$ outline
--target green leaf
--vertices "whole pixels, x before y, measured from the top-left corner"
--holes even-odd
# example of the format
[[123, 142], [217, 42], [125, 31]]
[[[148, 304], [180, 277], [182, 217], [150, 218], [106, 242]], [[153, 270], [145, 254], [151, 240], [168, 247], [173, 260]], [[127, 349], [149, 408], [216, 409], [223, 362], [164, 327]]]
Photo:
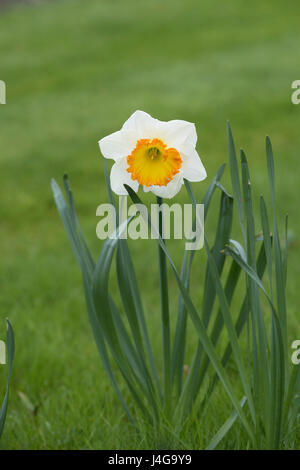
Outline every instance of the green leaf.
[[[83, 243], [82, 236], [77, 233], [78, 227], [77, 218], [67, 179], [65, 177], [65, 185], [71, 207], [67, 205], [59, 187], [56, 182], [52, 179], [52, 187], [56, 204], [64, 225], [76, 259], [82, 272], [84, 288], [89, 316], [92, 329], [99, 353], [105, 369], [115, 391], [126, 413], [132, 422], [134, 421], [117, 384], [111, 367], [108, 353], [106, 347], [107, 342], [115, 359], [121, 357], [122, 364], [120, 368], [123, 376], [131, 392], [135, 398], [144, 415], [151, 421], [151, 417], [136, 389], [136, 382], [143, 390], [143, 395], [147, 397], [153, 407], [157, 408], [153, 395], [149, 396], [149, 388], [140, 369], [136, 367], [139, 362], [136, 362], [136, 354], [125, 333], [125, 329], [121, 327], [120, 322], [116, 324], [116, 312], [112, 313], [114, 307], [111, 299], [108, 293], [106, 298], [109, 314], [107, 317], [112, 330], [103, 328], [103, 323], [99, 314], [99, 308], [96, 309], [92, 288], [95, 273], [90, 257]], [[121, 335], [123, 347], [126, 345], [127, 358], [129, 362], [125, 363], [122, 355], [119, 340]], [[116, 237], [116, 244], [118, 241], [118, 237]]]
[[[227, 278], [224, 291], [229, 305], [230, 306], [233, 295], [237, 285], [241, 270], [235, 261], [232, 261], [231, 267]], [[212, 330], [210, 337], [215, 347], [218, 343], [218, 341], [224, 326], [224, 321], [222, 313], [220, 308], [219, 308]], [[210, 364], [209, 359], [206, 354], [201, 360], [200, 370], [197, 379], [197, 385], [194, 393], [195, 395], [194, 400], [206, 376], [206, 373]], [[222, 363], [225, 367], [227, 361]], [[204, 401], [201, 407], [203, 410]], [[230, 353], [233, 351], [230, 347]]]
[[270, 287], [271, 297], [273, 301], [273, 293], [272, 270], [272, 236], [270, 231], [269, 220], [265, 202], [263, 196], [261, 196], [260, 201], [260, 207], [261, 219], [263, 231], [263, 237], [266, 253], [267, 264], [269, 281]]
[[[144, 348], [145, 348], [160, 399], [162, 400], [162, 394], [157, 371], [151, 346], [140, 293], [138, 284], [135, 273], [134, 267], [126, 239], [119, 239], [117, 246], [117, 255], [116, 259], [118, 283], [123, 305], [127, 316], [136, 345], [137, 352], [140, 358], [141, 364], [153, 393], [154, 390], [149, 372], [146, 365]], [[114, 197], [111, 188], [107, 164], [105, 159], [105, 177], [106, 187], [110, 203], [116, 208]]]
[[[221, 190], [220, 209], [216, 234], [214, 245], [212, 249], [212, 256], [214, 257], [218, 271], [221, 275], [226, 257], [221, 252], [229, 240], [232, 222], [233, 202], [232, 198], [221, 185], [217, 185]], [[184, 388], [182, 395], [180, 399], [184, 410], [184, 414], [191, 410], [192, 405], [197, 396], [198, 392], [206, 371], [205, 366], [200, 373], [201, 361], [206, 359], [202, 357], [203, 349], [201, 343], [199, 343], [195, 354], [192, 363]], [[207, 329], [209, 324], [212, 311], [216, 294], [215, 284], [210, 272], [209, 263], [207, 264], [204, 287], [204, 292], [202, 308], [203, 315], [202, 317], [205, 328]], [[185, 182], [190, 195], [193, 189], [189, 186], [190, 182]], [[221, 330], [224, 325], [222, 322]]]
[[70, 209], [70, 214], [72, 218], [73, 222], [73, 228], [77, 228], [83, 252], [84, 252], [86, 262], [91, 272], [94, 269], [95, 265], [94, 261], [88, 247], [82, 230], [76, 212], [74, 202], [73, 193], [72, 193], [68, 177], [65, 173], [63, 180], [65, 189], [69, 201]]
[[[259, 402], [259, 407], [265, 415], [265, 421], [267, 421], [272, 411], [270, 408], [270, 401], [269, 397], [270, 393], [269, 386], [270, 380], [269, 373], [270, 375], [269, 365], [267, 357], [267, 352], [269, 347], [265, 328], [258, 288], [256, 284], [251, 278], [247, 278], [246, 287], [249, 293], [249, 301], [251, 314], [252, 332], [253, 363], [254, 373], [254, 391], [255, 399]], [[255, 236], [255, 227], [252, 203], [251, 184], [247, 159], [245, 153], [241, 149], [242, 185], [243, 189], [244, 207], [246, 219], [246, 234], [247, 260], [250, 266], [256, 271]]]
[[262, 290], [266, 297], [271, 308], [273, 326], [272, 331], [273, 336], [271, 354], [271, 376], [270, 381], [272, 385], [272, 394], [270, 408], [274, 411], [270, 415], [271, 422], [269, 428], [271, 433], [270, 438], [269, 445], [275, 449], [279, 447], [281, 437], [282, 427], [283, 408], [285, 389], [285, 355], [283, 339], [283, 333], [280, 321], [278, 315], [271, 299], [264, 287], [256, 272], [233, 250], [229, 247], [227, 247], [224, 252], [233, 257], [245, 272], [257, 285]]
[[253, 400], [249, 382], [243, 362], [241, 352], [239, 347], [237, 335], [234, 326], [227, 299], [223, 289], [215, 263], [209, 249], [207, 242], [205, 242], [207, 255], [209, 261], [210, 271], [214, 279], [215, 284], [220, 306], [228, 333], [234, 357], [238, 368], [241, 381], [247, 398], [253, 421], [255, 422], [255, 412]]
[[[164, 251], [173, 271], [176, 281], [184, 300], [187, 309], [190, 315], [201, 342], [213, 365], [240, 418], [252, 442], [255, 443], [255, 437], [251, 426], [236, 397], [233, 389], [226, 372], [222, 365], [213, 345], [206, 331], [202, 321], [185, 287], [182, 282], [175, 266], [169, 254], [163, 241], [159, 238], [160, 245]], [[124, 185], [133, 202], [136, 203], [141, 203], [140, 199], [134, 191], [128, 185]], [[152, 226], [150, 217], [148, 219], [148, 223], [150, 227]]]
[[51, 184], [54, 196], [54, 199], [65, 228], [75, 257], [78, 263], [82, 273], [84, 290], [89, 318], [94, 337], [102, 363], [113, 388], [117, 395], [124, 410], [131, 421], [134, 422], [132, 415], [129, 410], [121, 393], [116, 381], [111, 367], [109, 358], [102, 329], [96, 313], [92, 293], [91, 286], [93, 271], [90, 261], [85, 249], [84, 250], [81, 244], [80, 239], [77, 233], [74, 214], [75, 210], [73, 206], [73, 215], [67, 204], [58, 185], [55, 180], [52, 180]]
[[288, 251], [288, 217], [286, 214], [285, 223], [285, 230], [284, 249], [283, 267], [284, 277], [284, 284], [286, 287], [287, 277], [287, 269]]
[[[232, 319], [230, 310], [226, 295], [222, 286], [217, 266], [214, 258], [209, 248], [206, 238], [204, 240], [210, 273], [214, 284], [217, 295], [219, 299], [219, 304], [228, 333], [231, 342], [233, 353], [239, 372], [242, 384], [243, 384], [244, 390], [247, 397], [250, 410], [253, 421], [255, 424], [255, 410], [250, 386], [239, 347], [238, 340]], [[194, 198], [192, 198], [192, 203], [194, 203]]]
[[[235, 327], [238, 338], [243, 330], [248, 318], [250, 309], [248, 292], [246, 292], [238, 317], [235, 324]], [[262, 245], [259, 253], [257, 259], [257, 272], [260, 279], [262, 278], [266, 267], [266, 258], [264, 245]], [[222, 357], [222, 363], [225, 368], [231, 356], [232, 352], [231, 344], [229, 341]], [[218, 377], [216, 373], [214, 378], [209, 388], [201, 408], [203, 408], [205, 403], [212, 395], [214, 389], [218, 381]], [[238, 266], [238, 264], [233, 260], [234, 264]], [[225, 290], [226, 293], [226, 287]]]
[[[232, 427], [238, 417], [238, 413], [234, 410], [232, 414], [228, 419], [222, 426], [210, 442], [208, 446], [207, 445], [206, 450], [214, 450], [229, 431]], [[246, 397], [243, 397], [241, 401], [240, 402], [240, 406], [243, 407], [246, 401]]]
[[[172, 380], [176, 380], [178, 397], [181, 393], [182, 388], [183, 370], [185, 353], [186, 337], [187, 313], [182, 296], [179, 293], [178, 310], [178, 314], [174, 339], [172, 354]], [[208, 209], [214, 193], [217, 187], [217, 185], [223, 174], [225, 166], [224, 163], [218, 170], [211, 182], [203, 198], [202, 203], [204, 206], [204, 219], [205, 221], [208, 214]], [[189, 289], [189, 282], [192, 264], [196, 251], [194, 250], [186, 250], [185, 248], [180, 276], [186, 288]], [[184, 181], [188, 191], [189, 191], [188, 181]]]
[[[213, 247], [211, 251], [219, 273], [221, 275], [226, 259], [222, 251], [227, 243], [228, 244], [230, 236], [232, 224], [233, 204], [233, 198], [223, 189], [222, 189], [217, 231]], [[203, 321], [206, 327], [208, 326], [216, 294], [216, 290], [209, 267], [209, 262], [207, 264], [204, 287], [204, 292], [202, 308], [203, 316]]]
[[276, 214], [275, 186], [274, 163], [272, 145], [268, 136], [266, 139], [266, 149], [269, 178], [273, 211], [273, 230], [274, 242], [275, 264], [276, 289], [277, 297], [277, 306], [278, 314], [282, 327], [282, 333], [285, 351], [285, 357], [288, 358], [287, 349], [287, 325], [286, 310], [285, 287], [285, 269], [283, 265], [278, 230]]
[[119, 287], [123, 305], [128, 319], [134, 340], [136, 345], [136, 349], [140, 357], [143, 369], [149, 380], [149, 385], [153, 388], [152, 380], [147, 367], [145, 356], [147, 356], [158, 392], [161, 399], [162, 397], [161, 388], [151, 346], [146, 322], [138, 285], [136, 278], [134, 269], [126, 239], [119, 240], [117, 252], [117, 275]]
[[[109, 276], [113, 255], [119, 238], [129, 222], [133, 218], [130, 218], [119, 226], [114, 234], [105, 243], [102, 249], [95, 268], [93, 279], [92, 288], [95, 310], [106, 340], [110, 348], [111, 353], [121, 372], [123, 377], [126, 382], [138, 405], [147, 418], [151, 421], [151, 417], [147, 409], [144, 404], [136, 385], [138, 385], [142, 393], [148, 400], [154, 414], [154, 418], [157, 418], [157, 404], [153, 395], [153, 391], [149, 384], [147, 375], [145, 375], [143, 369], [136, 369], [136, 363], [132, 354], [132, 346], [129, 337], [124, 335], [124, 328], [117, 330], [112, 314], [110, 298], [108, 292], [108, 284]], [[123, 346], [126, 345], [126, 350]], [[119, 317], [118, 321], [121, 321]]]
[[236, 204], [238, 217], [243, 235], [245, 240], [244, 216], [243, 213], [242, 200], [241, 187], [240, 183], [239, 172], [237, 162], [235, 147], [232, 134], [231, 129], [229, 122], [227, 122], [227, 131], [228, 147], [229, 163], [231, 176], [234, 199]]
[[[171, 350], [170, 327], [169, 300], [166, 255], [159, 242], [158, 247], [159, 268], [160, 290], [161, 312], [163, 347], [163, 361], [164, 383], [164, 404], [167, 416], [168, 416], [172, 401], [172, 389], [171, 366]], [[160, 210], [159, 215], [159, 234], [162, 238], [163, 230], [163, 214]], [[157, 197], [157, 203], [160, 209], [161, 208], [163, 201], [161, 197]], [[165, 240], [161, 238], [163, 244], [165, 244]]]

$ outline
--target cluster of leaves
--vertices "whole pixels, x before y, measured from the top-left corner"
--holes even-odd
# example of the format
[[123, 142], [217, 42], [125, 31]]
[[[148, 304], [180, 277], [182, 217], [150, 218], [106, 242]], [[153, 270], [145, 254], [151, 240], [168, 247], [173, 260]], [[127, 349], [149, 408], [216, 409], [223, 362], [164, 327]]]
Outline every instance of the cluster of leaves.
[[[262, 196], [260, 203], [262, 234], [256, 237], [254, 221], [249, 171], [245, 154], [241, 150], [241, 178], [239, 171], [231, 130], [228, 124], [229, 161], [233, 192], [232, 198], [220, 182], [224, 169], [224, 164], [213, 179], [203, 199], [206, 218], [213, 195], [220, 190], [220, 207], [215, 240], [211, 249], [205, 239], [207, 259], [202, 309], [200, 314], [192, 301], [189, 291], [191, 268], [195, 252], [185, 250], [180, 274], [179, 274], [162, 238], [162, 219], [159, 224], [160, 232], [158, 240], [161, 301], [161, 319], [163, 339], [163, 383], [161, 383], [150, 340], [139, 288], [127, 241], [120, 236], [131, 218], [119, 225], [114, 235], [105, 242], [96, 264], [87, 246], [76, 213], [68, 179], [63, 177], [68, 205], [56, 181], [51, 181], [56, 203], [82, 274], [88, 312], [94, 336], [104, 367], [114, 389], [129, 419], [137, 423], [119, 387], [111, 361], [115, 362], [137, 406], [146, 420], [157, 428], [163, 421], [175, 424], [177, 431], [189, 415], [206, 378], [210, 383], [200, 409], [206, 405], [218, 381], [222, 383], [233, 405], [233, 413], [208, 445], [209, 449], [215, 448], [238, 417], [247, 434], [250, 448], [282, 448], [285, 439], [294, 429], [299, 411], [299, 367], [294, 366], [291, 373], [289, 362], [285, 290], [287, 266], [287, 237], [285, 236], [283, 256], [281, 252], [276, 216], [273, 155], [269, 138], [266, 143], [268, 168], [273, 212], [273, 236], [270, 232], [268, 211]], [[178, 315], [174, 338], [171, 342], [167, 270], [168, 261], [171, 267], [179, 289]], [[199, 340], [187, 378], [183, 381], [183, 366], [185, 362], [187, 324], [189, 316], [198, 335]], [[115, 251], [118, 283], [124, 312], [119, 311], [109, 291], [109, 276]], [[245, 277], [244, 298], [236, 322], [231, 312], [233, 296], [242, 273]], [[230, 357], [234, 359], [244, 394], [242, 398], [238, 397], [231, 382], [226, 366]], [[237, 212], [242, 234], [242, 244], [231, 238], [232, 220], [234, 206]], [[247, 325], [249, 358], [246, 366], [240, 349], [239, 336]], [[228, 343], [222, 356], [218, 352], [217, 347], [222, 331], [227, 331]], [[267, 299], [271, 317], [270, 326], [262, 308], [261, 294]], [[105, 166], [107, 187], [110, 203], [116, 204], [110, 188], [108, 170]], [[133, 190], [127, 186], [128, 193], [134, 203], [140, 204], [141, 200]], [[191, 185], [185, 180], [186, 189], [195, 207], [196, 201]], [[261, 283], [265, 269], [268, 276], [268, 289]], [[215, 301], [219, 300], [217, 316], [212, 314]], [[230, 268], [225, 272], [224, 267], [226, 259], [231, 260]], [[208, 373], [210, 364], [214, 370], [213, 377]], [[153, 229], [149, 216], [148, 225]], [[261, 247], [256, 255], [257, 244]]]

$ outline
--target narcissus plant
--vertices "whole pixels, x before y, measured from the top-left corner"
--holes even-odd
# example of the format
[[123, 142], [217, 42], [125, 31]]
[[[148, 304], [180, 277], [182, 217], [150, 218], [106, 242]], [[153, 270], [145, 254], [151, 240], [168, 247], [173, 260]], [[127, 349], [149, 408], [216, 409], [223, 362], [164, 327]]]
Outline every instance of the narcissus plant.
[[[191, 284], [192, 264], [200, 261], [195, 250], [185, 250], [180, 272], [176, 266], [164, 241], [162, 216], [159, 220], [158, 238], [147, 243], [158, 242], [158, 260], [160, 291], [160, 309], [152, 306], [151, 317], [145, 314], [141, 292], [146, 286], [138, 278], [127, 240], [122, 237], [125, 228], [133, 222], [133, 217], [118, 221], [115, 233], [104, 244], [98, 257], [94, 262], [79, 224], [68, 179], [64, 178], [67, 203], [56, 181], [51, 182], [56, 203], [82, 274], [87, 307], [94, 336], [107, 376], [128, 418], [137, 427], [143, 420], [156, 434], [168, 432], [182, 445], [182, 430], [187, 426], [194, 432], [193, 412], [200, 416], [214, 396], [214, 390], [218, 383], [224, 387], [233, 412], [207, 445], [208, 449], [216, 448], [237, 420], [243, 430], [244, 448], [261, 449], [277, 449], [294, 447], [293, 441], [299, 418], [300, 365], [292, 364], [288, 344], [288, 322], [286, 293], [288, 244], [286, 219], [283, 240], [279, 238], [275, 197], [275, 178], [273, 154], [270, 139], [265, 140], [271, 204], [271, 213], [267, 208], [264, 198], [260, 198], [260, 218], [253, 210], [251, 179], [246, 156], [242, 150], [238, 161], [229, 123], [227, 129], [232, 195], [220, 182], [224, 169], [223, 164], [211, 181], [202, 199], [206, 226], [217, 219], [214, 243], [210, 246], [205, 235], [200, 264], [205, 270], [201, 304], [195, 303], [192, 286], [199, 288], [199, 279]], [[195, 149], [197, 137], [194, 125], [184, 121], [161, 122], [138, 110], [126, 121], [121, 130], [101, 140], [100, 147], [104, 157], [116, 160], [109, 175], [105, 159], [105, 177], [110, 204], [117, 207], [112, 190], [119, 195], [128, 194], [135, 205], [143, 205], [137, 193], [139, 185], [155, 194], [161, 206], [163, 197], [172, 198], [184, 184], [195, 213], [197, 200], [190, 182], [204, 180], [206, 172]], [[160, 315], [161, 319], [161, 351], [153, 350], [153, 335], [160, 333], [153, 330], [153, 315]], [[192, 358], [187, 350], [189, 321], [198, 339]], [[118, 291], [111, 285], [110, 276], [115, 256]], [[219, 195], [219, 215], [210, 210], [212, 199]], [[177, 315], [168, 299], [177, 295], [178, 299]], [[131, 395], [131, 400], [118, 383], [121, 376]], [[238, 231], [232, 223], [235, 210], [240, 227]], [[146, 223], [152, 228], [153, 220], [147, 211]], [[169, 266], [176, 284], [169, 284]], [[241, 348], [240, 335], [247, 343], [247, 348]], [[231, 359], [231, 368], [226, 368]]]

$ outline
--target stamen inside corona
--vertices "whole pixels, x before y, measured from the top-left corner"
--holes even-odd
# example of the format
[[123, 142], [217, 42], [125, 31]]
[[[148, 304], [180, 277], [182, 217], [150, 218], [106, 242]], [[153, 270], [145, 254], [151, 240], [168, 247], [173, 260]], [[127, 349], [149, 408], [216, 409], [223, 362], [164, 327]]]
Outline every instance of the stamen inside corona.
[[178, 172], [181, 167], [182, 161], [179, 152], [174, 148], [168, 148], [162, 140], [158, 139], [141, 139], [137, 141], [136, 146], [130, 155], [127, 156], [127, 160], [128, 166], [127, 171], [130, 173], [133, 180], [137, 180], [142, 186], [151, 186], [153, 185], [166, 186]]

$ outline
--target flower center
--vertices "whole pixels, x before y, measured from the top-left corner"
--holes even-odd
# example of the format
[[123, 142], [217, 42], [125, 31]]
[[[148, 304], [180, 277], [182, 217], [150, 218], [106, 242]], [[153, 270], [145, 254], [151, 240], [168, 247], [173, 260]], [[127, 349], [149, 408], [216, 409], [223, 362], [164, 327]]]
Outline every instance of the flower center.
[[174, 148], [168, 148], [162, 140], [158, 139], [141, 139], [137, 141], [136, 146], [130, 155], [127, 156], [127, 160], [128, 166], [127, 171], [130, 173], [133, 180], [137, 180], [142, 186], [150, 186], [154, 185], [165, 186], [170, 182], [173, 177], [180, 169], [182, 162], [179, 152]]

